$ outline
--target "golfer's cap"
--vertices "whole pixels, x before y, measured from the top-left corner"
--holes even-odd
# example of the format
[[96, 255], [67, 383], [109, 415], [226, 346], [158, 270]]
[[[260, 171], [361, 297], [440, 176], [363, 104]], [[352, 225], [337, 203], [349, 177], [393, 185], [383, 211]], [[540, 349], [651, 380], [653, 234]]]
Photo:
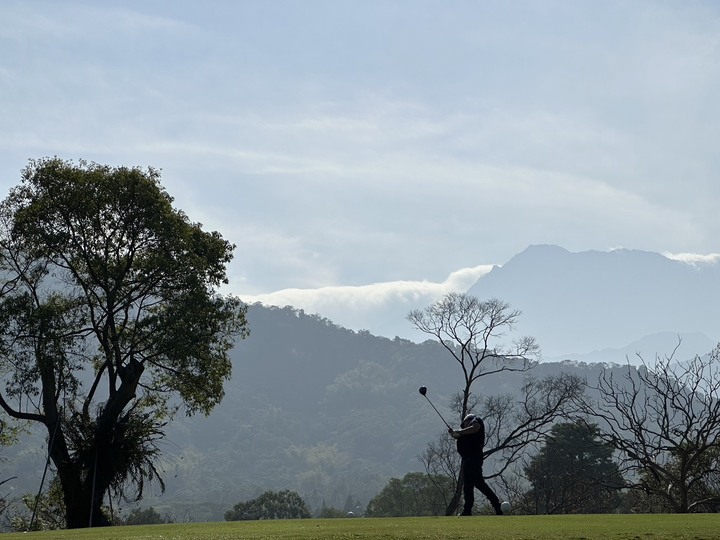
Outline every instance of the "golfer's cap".
[[472, 422], [476, 420], [476, 416], [472, 413], [467, 415], [466, 416], [463, 420], [462, 425], [466, 427], [470, 425]]

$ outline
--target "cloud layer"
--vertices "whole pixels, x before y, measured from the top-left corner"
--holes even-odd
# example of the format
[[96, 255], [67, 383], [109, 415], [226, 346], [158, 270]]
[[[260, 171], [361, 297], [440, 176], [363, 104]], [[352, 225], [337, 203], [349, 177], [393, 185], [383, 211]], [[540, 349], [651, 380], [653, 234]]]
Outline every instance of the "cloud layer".
[[259, 303], [281, 307], [290, 306], [325, 317], [341, 326], [358, 331], [367, 330], [374, 334], [392, 338], [396, 336], [408, 339], [424, 339], [421, 335], [413, 330], [405, 318], [410, 311], [423, 308], [450, 292], [465, 292], [481, 277], [493, 268], [489, 265], [462, 269], [452, 273], [443, 282], [417, 281], [402, 281], [372, 284], [361, 286], [346, 286], [324, 287], [313, 289], [286, 289], [267, 294], [253, 295], [239, 295], [247, 303]]
[[692, 1], [677, 5], [652, 2], [459, 2], [450, 9], [435, 2], [318, 2], [154, 3], [131, 1], [115, 4], [24, 2], [11, 0], [0, 4], [0, 90], [4, 98], [0, 114], [0, 189], [16, 185], [27, 159], [48, 156], [162, 168], [164, 184], [180, 209], [238, 245], [230, 271], [233, 289], [251, 297], [287, 289], [359, 288], [368, 284], [441, 279], [458, 268], [505, 261], [530, 244], [552, 243], [577, 251], [620, 245], [657, 252], [716, 253], [720, 229], [715, 203], [720, 197], [720, 161], [715, 142], [720, 139], [720, 63], [720, 7], [714, 2]]

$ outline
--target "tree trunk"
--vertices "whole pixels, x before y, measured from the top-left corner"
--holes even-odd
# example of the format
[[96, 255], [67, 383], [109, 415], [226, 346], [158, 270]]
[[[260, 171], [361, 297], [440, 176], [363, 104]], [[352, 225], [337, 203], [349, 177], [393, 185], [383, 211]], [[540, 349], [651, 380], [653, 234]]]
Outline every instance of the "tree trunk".
[[53, 462], [56, 468], [59, 479], [61, 483], [66, 514], [66, 527], [70, 529], [103, 526], [111, 525], [102, 512], [102, 503], [109, 484], [107, 478], [103, 478], [103, 474], [95, 474], [96, 470], [100, 472], [102, 468], [93, 464], [71, 462], [65, 442], [58, 437], [53, 457]]
[[[62, 426], [48, 425], [50, 450], [50, 454], [61, 484], [66, 514], [66, 527], [70, 529], [112, 525], [102, 511], [103, 500], [110, 487], [113, 471], [108, 444], [112, 444], [112, 432], [118, 417], [103, 416], [94, 426], [93, 433], [89, 436], [93, 442], [90, 449], [86, 449], [81, 455], [71, 455]], [[117, 411], [123, 409], [115, 402], [111, 402]]]
[[122, 412], [134, 397], [136, 388], [144, 368], [139, 362], [131, 359], [128, 365], [122, 370], [120, 375], [122, 382], [116, 393], [106, 403], [94, 427], [94, 453], [83, 456], [85, 462], [79, 465], [78, 478], [85, 471], [84, 480], [78, 485], [73, 484], [73, 489], [66, 496], [67, 516], [68, 528], [107, 526], [112, 524], [102, 512], [103, 499], [110, 487], [113, 474], [113, 464], [108, 461], [110, 457], [109, 445], [113, 439], [113, 433]]
[[80, 495], [82, 491], [81, 471], [77, 464], [72, 461], [59, 415], [54, 415], [54, 421], [46, 424], [49, 433], [48, 444], [50, 457], [56, 469], [58, 478], [61, 486], [65, 508], [66, 528], [73, 528], [86, 527], [89, 522], [89, 513], [82, 515], [82, 508], [86, 506], [82, 502]]
[[103, 493], [96, 490], [94, 495], [91, 498], [92, 490], [92, 486], [83, 485], [82, 489], [77, 492], [69, 492], [64, 497], [66, 508], [66, 525], [68, 529], [108, 526], [111, 524], [107, 518], [102, 512]]
[[447, 516], [451, 516], [456, 514], [458, 509], [463, 492], [463, 478], [462, 465], [459, 472], [458, 478], [453, 496], [446, 508], [445, 515]]

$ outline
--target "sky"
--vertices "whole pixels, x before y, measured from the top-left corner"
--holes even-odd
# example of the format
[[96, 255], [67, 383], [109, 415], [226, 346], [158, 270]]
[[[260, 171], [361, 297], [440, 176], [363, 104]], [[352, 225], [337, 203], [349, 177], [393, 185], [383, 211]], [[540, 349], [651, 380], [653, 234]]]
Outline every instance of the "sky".
[[418, 302], [469, 286], [493, 264], [502, 264], [531, 244], [555, 244], [571, 251], [622, 247], [667, 253], [711, 256], [720, 251], [720, 181], [720, 4], [716, 1], [429, 1], [425, 0], [83, 1], [1, 0], [0, 11], [0, 195], [5, 196], [31, 158], [50, 157], [162, 169], [162, 184], [191, 219], [236, 244], [228, 290], [250, 301], [296, 305], [320, 312], [332, 303], [337, 313], [394, 298]]

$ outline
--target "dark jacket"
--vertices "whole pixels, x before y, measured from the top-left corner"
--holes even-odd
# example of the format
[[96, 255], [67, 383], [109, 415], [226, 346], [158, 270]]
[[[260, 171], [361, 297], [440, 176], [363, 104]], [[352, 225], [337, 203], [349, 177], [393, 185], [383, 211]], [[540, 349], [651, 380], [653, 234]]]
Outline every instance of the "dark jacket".
[[[472, 422], [476, 422], [480, 425], [480, 429], [476, 432], [472, 434], [460, 436], [457, 440], [457, 451], [463, 459], [468, 459], [483, 460], [483, 451], [485, 440], [485, 427], [483, 422], [479, 417], [475, 417], [472, 421], [468, 423], [469, 426]], [[467, 427], [465, 424], [463, 427]]]

